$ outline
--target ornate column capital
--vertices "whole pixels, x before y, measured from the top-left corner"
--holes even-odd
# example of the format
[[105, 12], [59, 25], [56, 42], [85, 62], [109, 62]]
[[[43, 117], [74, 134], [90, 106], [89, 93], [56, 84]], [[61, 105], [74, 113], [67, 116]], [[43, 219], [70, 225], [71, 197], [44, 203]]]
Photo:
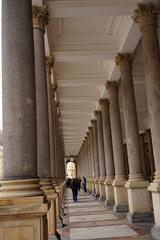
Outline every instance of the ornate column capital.
[[99, 104], [101, 105], [106, 104], [104, 105], [109, 107], [109, 99], [105, 98], [106, 99], [99, 99]]
[[118, 89], [119, 85], [120, 85], [120, 81], [107, 81], [106, 84], [106, 88], [109, 92], [113, 89]]
[[121, 72], [124, 68], [125, 70], [127, 69], [131, 70], [132, 68], [132, 54], [128, 53], [118, 53], [115, 59], [116, 64], [120, 69]]
[[92, 130], [92, 126], [89, 126], [88, 129], [90, 133]]
[[134, 11], [134, 16], [133, 14], [132, 18], [135, 22], [139, 24], [141, 29], [146, 26], [151, 25], [155, 25], [157, 27], [158, 12], [159, 12], [160, 7], [159, 5], [155, 5], [152, 3], [148, 3], [150, 4], [138, 4], [138, 8]]
[[97, 115], [102, 111], [98, 110], [95, 110], [97, 111], [94, 111], [95, 116], [99, 116]]
[[46, 56], [46, 69], [50, 71], [52, 67], [53, 69], [54, 66], [54, 57], [52, 56]]
[[33, 6], [32, 7], [32, 11], [33, 23], [33, 27], [35, 28], [39, 28], [43, 30], [44, 32], [45, 30], [45, 26], [47, 26], [48, 25], [49, 17], [48, 18], [49, 14], [47, 10], [46, 6], [40, 7], [35, 5]]
[[92, 119], [91, 122], [92, 125], [95, 125], [96, 124], [96, 120], [94, 119]]

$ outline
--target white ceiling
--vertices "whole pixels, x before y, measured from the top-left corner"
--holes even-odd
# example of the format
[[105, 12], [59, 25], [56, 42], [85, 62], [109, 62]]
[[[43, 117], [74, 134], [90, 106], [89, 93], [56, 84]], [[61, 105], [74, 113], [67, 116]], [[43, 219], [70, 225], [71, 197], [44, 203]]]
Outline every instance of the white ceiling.
[[[65, 151], [65, 155], [76, 155], [80, 148], [84, 138], [94, 111], [99, 108], [98, 101], [100, 97], [107, 97], [107, 93], [104, 86], [107, 80], [118, 80], [120, 76], [114, 60], [118, 52], [131, 52], [136, 51], [133, 67], [134, 82], [138, 114], [139, 126], [140, 130], [146, 128], [148, 123], [148, 117], [146, 97], [144, 81], [144, 76], [142, 56], [142, 49], [141, 44], [137, 45], [140, 40], [140, 34], [138, 26], [134, 23], [131, 17], [138, 2], [151, 2], [147, 0], [56, 0], [44, 0], [43, 2], [47, 5], [50, 19], [47, 29], [47, 33], [45, 42], [50, 47], [46, 47], [47, 51], [54, 55], [55, 61], [54, 78], [58, 86], [57, 95], [60, 103], [61, 121], [63, 131]], [[41, 0], [33, 0], [33, 4], [37, 3], [41, 4]]]

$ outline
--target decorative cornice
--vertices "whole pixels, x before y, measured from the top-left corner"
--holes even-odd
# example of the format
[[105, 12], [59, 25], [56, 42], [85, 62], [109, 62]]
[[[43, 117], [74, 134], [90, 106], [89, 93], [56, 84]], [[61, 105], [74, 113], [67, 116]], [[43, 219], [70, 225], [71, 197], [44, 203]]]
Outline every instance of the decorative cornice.
[[32, 11], [33, 23], [33, 27], [35, 28], [39, 28], [43, 30], [44, 32], [45, 30], [45, 26], [47, 26], [49, 21], [49, 14], [47, 10], [46, 6], [41, 7], [37, 6], [33, 5], [35, 6], [32, 6]]
[[118, 67], [119, 65], [120, 70], [125, 69], [123, 68], [127, 69], [126, 68], [132, 69], [132, 54], [128, 53], [118, 53], [115, 59], [115, 61], [117, 65]]
[[152, 3], [148, 3], [150, 4], [138, 4], [138, 8], [134, 11], [134, 16], [133, 14], [132, 18], [135, 22], [139, 24], [141, 29], [146, 26], [153, 25], [155, 25], [157, 28], [157, 23], [158, 15], [160, 7], [159, 5], [155, 5]]
[[52, 56], [46, 56], [46, 68], [49, 70], [54, 67], [54, 57]]

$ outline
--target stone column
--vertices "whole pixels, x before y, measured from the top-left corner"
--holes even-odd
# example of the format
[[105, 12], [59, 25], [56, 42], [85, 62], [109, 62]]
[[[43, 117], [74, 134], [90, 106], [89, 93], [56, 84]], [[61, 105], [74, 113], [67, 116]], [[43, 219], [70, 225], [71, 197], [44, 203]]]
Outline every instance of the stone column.
[[[56, 195], [52, 185], [51, 173], [50, 150], [50, 141], [49, 126], [48, 103], [47, 89], [47, 85], [49, 85], [50, 78], [47, 73], [47, 78], [46, 75], [46, 63], [44, 43], [44, 37], [45, 27], [48, 22], [48, 13], [45, 7], [32, 6], [33, 23], [34, 45], [35, 68], [36, 88], [36, 99], [37, 121], [37, 155], [38, 171], [38, 175], [41, 179], [40, 183], [42, 189], [46, 195], [48, 200], [51, 202], [51, 207], [48, 213], [48, 226], [49, 234], [55, 234], [56, 223], [55, 218], [55, 203]], [[53, 221], [54, 218], [54, 223]]]
[[106, 199], [105, 188], [104, 181], [105, 183], [106, 173], [105, 159], [104, 150], [103, 134], [102, 117], [102, 112], [100, 111], [95, 111], [95, 115], [97, 122], [97, 132], [98, 140], [99, 158], [100, 174], [99, 185], [100, 193], [100, 197], [99, 199], [103, 201], [104, 200]]
[[56, 151], [56, 130], [57, 132], [56, 123], [56, 108], [55, 97], [55, 93], [57, 88], [56, 84], [53, 84], [51, 88], [52, 96], [52, 106], [53, 110], [52, 108], [53, 120], [53, 139], [54, 137], [53, 145], [54, 151], [53, 149], [54, 153], [54, 161], [53, 163], [54, 165], [51, 164], [51, 171], [52, 183], [55, 185], [57, 181], [57, 164], [56, 160], [57, 162]]
[[44, 40], [44, 36], [45, 26], [47, 25], [48, 21], [48, 13], [45, 7], [41, 7], [33, 6], [32, 8], [33, 20], [33, 24], [34, 42], [35, 64], [36, 89], [36, 98], [37, 120], [37, 146], [38, 174], [39, 176], [42, 180], [42, 186], [44, 182], [45, 181], [49, 183], [50, 181], [51, 174], [50, 169], [50, 159], [49, 136], [49, 128], [48, 109], [47, 88], [47, 84], [45, 64], [45, 57]]
[[114, 192], [112, 184], [113, 184], [114, 177], [115, 173], [114, 166], [113, 151], [112, 142], [111, 129], [109, 111], [109, 100], [107, 99], [100, 99], [100, 103], [102, 111], [103, 132], [104, 142], [104, 144], [106, 169], [107, 176], [105, 181], [106, 197], [106, 205], [113, 205], [114, 201]]
[[[6, 0], [2, 2], [2, 76], [3, 98], [3, 135], [4, 153], [3, 157], [4, 165], [4, 175], [0, 182], [0, 204], [1, 208], [0, 215], [1, 222], [0, 227], [1, 236], [3, 240], [12, 239], [20, 240], [25, 235], [29, 239], [48, 239], [46, 220], [48, 206], [44, 198], [43, 193], [40, 189], [39, 180], [37, 176], [37, 160], [36, 119], [36, 106], [35, 85], [34, 62], [33, 32], [32, 29], [32, 14], [31, 1], [27, 0], [12, 0], [14, 1]], [[30, 230], [35, 228], [35, 232]]]
[[88, 191], [90, 194], [91, 190], [91, 183], [92, 171], [91, 167], [92, 169], [91, 162], [91, 156], [90, 151], [91, 153], [90, 146], [90, 140], [89, 131], [87, 132], [87, 136], [88, 150], [88, 156], [89, 166], [89, 170], [88, 185]]
[[91, 166], [92, 170], [91, 183], [91, 192], [94, 196], [95, 188], [94, 180], [95, 178], [95, 170], [94, 161], [95, 163], [94, 159], [94, 155], [93, 140], [93, 128], [91, 126], [87, 129], [89, 129], [90, 145], [91, 155]]
[[125, 169], [125, 162], [123, 146], [123, 141], [121, 124], [120, 113], [119, 105], [118, 92], [119, 82], [115, 81], [108, 81], [106, 85], [106, 86], [108, 90], [110, 103], [110, 117], [111, 127], [112, 137], [113, 151], [115, 170], [115, 178], [113, 183], [114, 189], [115, 203], [114, 207], [115, 211], [119, 212], [122, 211], [128, 211], [128, 202], [127, 191], [125, 187], [126, 180]]
[[140, 222], [149, 221], [153, 220], [153, 216], [152, 216], [150, 204], [149, 193], [147, 188], [149, 184], [149, 182], [145, 180], [143, 175], [142, 168], [142, 163], [141, 154], [139, 133], [137, 115], [135, 97], [133, 84], [132, 69], [132, 58], [129, 53], [121, 54], [119, 53], [116, 58], [116, 62], [120, 69], [121, 75], [122, 98], [123, 106], [124, 120], [125, 132], [127, 148], [129, 167], [129, 179], [126, 185], [128, 196], [129, 212], [127, 216], [132, 222]]
[[100, 174], [99, 159], [98, 144], [97, 128], [97, 121], [95, 120], [91, 120], [91, 124], [93, 128], [93, 141], [94, 147], [95, 163], [95, 182], [94, 180], [95, 186], [95, 196], [98, 198], [100, 196], [99, 185]]
[[151, 133], [152, 137], [154, 158], [155, 160], [155, 175], [153, 183], [151, 183], [149, 189], [152, 193], [153, 204], [155, 221], [155, 225], [152, 230], [152, 234], [156, 239], [160, 239], [160, 216], [159, 211], [156, 210], [160, 208], [160, 157], [159, 159], [160, 153], [160, 94], [160, 90], [159, 92], [160, 86], [160, 57], [159, 53], [160, 51], [159, 47], [157, 30], [158, 22], [157, 23], [159, 6], [158, 5], [158, 10], [155, 5], [151, 4], [144, 5], [140, 4], [139, 5], [137, 10], [136, 8], [133, 18], [135, 22], [139, 24], [142, 37], [142, 41], [144, 62], [145, 78], [147, 95], [149, 112]]
[[53, 56], [48, 56], [50, 57], [46, 57], [46, 67], [47, 83], [48, 101], [48, 105], [49, 123], [49, 130], [50, 148], [50, 157], [51, 171], [51, 175], [52, 181], [54, 181], [56, 177], [55, 172], [55, 163], [56, 165], [55, 158], [55, 150], [54, 127], [54, 121], [53, 104], [53, 100], [52, 98], [54, 94], [54, 90], [52, 85], [51, 84], [51, 77], [52, 69], [54, 64], [54, 60]]

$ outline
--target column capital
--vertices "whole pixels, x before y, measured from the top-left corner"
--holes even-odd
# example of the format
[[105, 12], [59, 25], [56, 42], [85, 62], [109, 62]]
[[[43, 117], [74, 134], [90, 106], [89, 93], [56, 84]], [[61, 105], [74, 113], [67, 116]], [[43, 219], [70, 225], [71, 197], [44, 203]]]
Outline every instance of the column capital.
[[96, 124], [96, 120], [94, 119], [92, 119], [91, 122], [92, 125]]
[[44, 32], [45, 30], [45, 26], [49, 25], [48, 24], [49, 18], [48, 16], [49, 14], [47, 10], [46, 6], [40, 7], [35, 5], [33, 6], [32, 7], [32, 11], [33, 23], [33, 27], [35, 28], [39, 28], [43, 30]]
[[132, 18], [135, 22], [139, 24], [141, 29], [146, 26], [153, 25], [157, 26], [158, 13], [160, 9], [160, 7], [159, 5], [155, 5], [152, 3], [148, 3], [150, 4], [138, 4], [138, 8], [134, 11], [134, 16], [133, 14]]
[[54, 64], [54, 58], [51, 54], [51, 56], [46, 56], [46, 66], [47, 70], [49, 70], [50, 72], [51, 68], [53, 68]]
[[117, 89], [119, 87], [120, 83], [120, 81], [107, 81], [106, 84], [106, 89], [110, 91], [111, 89], [115, 89], [116, 88]]
[[132, 68], [132, 54], [130, 53], [118, 53], [115, 59], [116, 65], [120, 68], [120, 72], [123, 68], [124, 69], [126, 70], [126, 68], [131, 70]]
[[88, 127], [89, 132], [91, 132], [93, 127], [91, 126]]
[[97, 111], [94, 111], [95, 116], [99, 116], [97, 115], [102, 111], [98, 110], [95, 110]]
[[106, 99], [99, 99], [99, 104], [102, 105], [104, 104], [109, 107], [109, 99], [105, 98]]

